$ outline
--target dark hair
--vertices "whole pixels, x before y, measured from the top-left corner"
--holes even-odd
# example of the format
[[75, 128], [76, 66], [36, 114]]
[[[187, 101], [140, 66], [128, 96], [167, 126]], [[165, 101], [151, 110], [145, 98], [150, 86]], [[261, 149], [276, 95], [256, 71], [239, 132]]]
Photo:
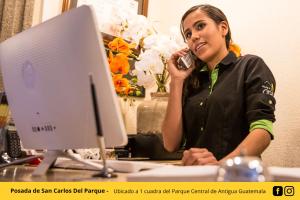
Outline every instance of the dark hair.
[[183, 27], [183, 22], [188, 15], [193, 12], [199, 9], [202, 11], [217, 24], [219, 24], [223, 21], [225, 21], [228, 25], [228, 32], [225, 37], [225, 40], [227, 49], [228, 49], [231, 41], [231, 33], [228, 21], [224, 13], [219, 9], [218, 8], [208, 4], [204, 4], [200, 5], [197, 5], [192, 7], [188, 10], [185, 13], [182, 17], [181, 21], [180, 26], [181, 33], [184, 39], [185, 39]]

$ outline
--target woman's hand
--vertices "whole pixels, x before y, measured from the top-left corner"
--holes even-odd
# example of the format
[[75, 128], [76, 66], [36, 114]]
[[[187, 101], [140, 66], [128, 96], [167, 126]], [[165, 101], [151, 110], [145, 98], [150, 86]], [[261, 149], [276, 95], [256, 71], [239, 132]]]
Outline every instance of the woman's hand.
[[204, 148], [190, 148], [192, 149], [186, 150], [184, 151], [182, 161], [183, 165], [217, 165], [218, 163], [218, 162], [214, 155], [206, 149]]
[[173, 54], [172, 55], [168, 61], [168, 66], [167, 68], [171, 77], [171, 80], [184, 80], [188, 77], [195, 67], [194, 63], [192, 66], [192, 67], [186, 70], [179, 70], [177, 67], [177, 62], [178, 58], [183, 56], [186, 55], [189, 50], [190, 49], [186, 48], [179, 51], [178, 51]]

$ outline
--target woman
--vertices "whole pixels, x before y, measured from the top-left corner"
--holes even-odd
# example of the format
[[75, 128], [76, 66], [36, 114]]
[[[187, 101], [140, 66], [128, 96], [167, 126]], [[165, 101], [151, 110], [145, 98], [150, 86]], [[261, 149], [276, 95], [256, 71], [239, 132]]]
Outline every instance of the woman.
[[168, 62], [168, 69], [171, 77], [170, 88], [170, 95], [166, 115], [162, 129], [165, 148], [169, 151], [174, 151], [184, 144], [186, 149], [183, 154], [182, 161], [184, 165], [195, 165], [216, 164], [220, 161], [239, 155], [243, 152], [252, 156], [260, 156], [273, 139], [272, 124], [275, 120], [274, 112], [275, 106], [274, 92], [275, 88], [275, 80], [272, 73], [261, 58], [253, 55], [237, 56], [229, 50], [231, 46], [231, 37], [230, 28], [226, 17], [220, 9], [210, 5], [200, 5], [190, 8], [183, 16], [181, 22], [181, 31], [188, 46], [196, 58], [194, 66], [186, 70], [179, 70], [177, 62], [178, 58], [186, 54], [188, 50], [184, 49], [173, 54]]

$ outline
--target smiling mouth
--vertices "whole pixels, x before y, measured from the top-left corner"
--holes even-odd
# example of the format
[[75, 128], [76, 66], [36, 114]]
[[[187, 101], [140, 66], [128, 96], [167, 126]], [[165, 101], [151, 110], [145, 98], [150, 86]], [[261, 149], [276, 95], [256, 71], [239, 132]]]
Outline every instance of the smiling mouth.
[[200, 50], [206, 43], [204, 42], [202, 43], [200, 43], [196, 45], [195, 50], [196, 52]]

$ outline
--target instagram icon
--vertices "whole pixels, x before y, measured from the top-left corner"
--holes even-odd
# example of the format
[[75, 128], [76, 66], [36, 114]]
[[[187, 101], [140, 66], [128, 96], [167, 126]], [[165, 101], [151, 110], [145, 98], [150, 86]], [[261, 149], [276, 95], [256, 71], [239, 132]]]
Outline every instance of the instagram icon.
[[284, 189], [284, 195], [287, 196], [294, 196], [294, 187], [292, 186], [285, 186]]

